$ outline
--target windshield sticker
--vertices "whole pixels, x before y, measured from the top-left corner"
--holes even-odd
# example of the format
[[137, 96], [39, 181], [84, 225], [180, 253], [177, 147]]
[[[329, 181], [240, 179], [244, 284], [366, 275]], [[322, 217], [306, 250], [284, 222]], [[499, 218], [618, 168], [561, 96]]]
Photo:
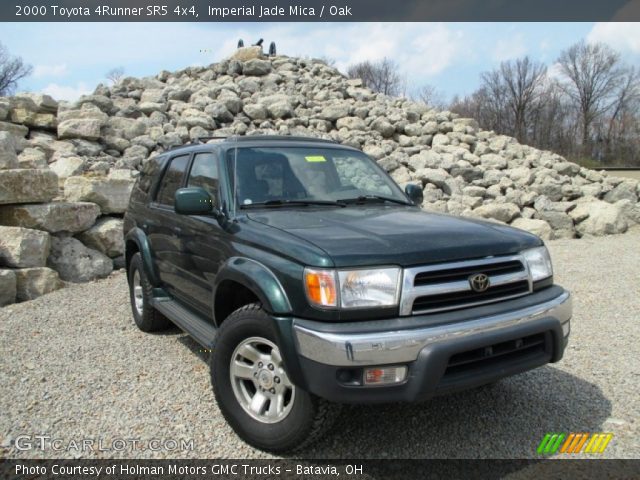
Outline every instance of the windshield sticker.
[[324, 156], [318, 155], [316, 156], [305, 156], [306, 161], [309, 162], [315, 163], [316, 162], [326, 162], [326, 160]]

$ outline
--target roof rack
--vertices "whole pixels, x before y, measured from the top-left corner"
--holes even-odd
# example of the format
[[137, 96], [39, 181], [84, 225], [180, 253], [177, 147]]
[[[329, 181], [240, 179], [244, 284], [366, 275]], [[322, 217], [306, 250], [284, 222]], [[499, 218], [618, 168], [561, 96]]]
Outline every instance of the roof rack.
[[312, 142], [329, 143], [333, 144], [338, 143], [332, 140], [314, 137], [297, 136], [281, 135], [245, 135], [243, 136], [236, 136], [228, 137], [228, 139], [240, 142], [247, 142], [259, 140], [260, 141], [291, 141]]
[[210, 136], [196, 137], [186, 144], [173, 146], [166, 151], [170, 151], [195, 145], [204, 144], [211, 140], [226, 140], [232, 142], [240, 142], [238, 143], [257, 141], [283, 141], [306, 142], [315, 142], [333, 144], [337, 144], [338, 142], [328, 139], [313, 137], [278, 135], [234, 135], [230, 136]]
[[211, 140], [221, 139], [220, 140], [230, 138], [226, 136], [203, 136], [201, 137], [196, 137], [188, 144], [202, 144], [206, 143]]

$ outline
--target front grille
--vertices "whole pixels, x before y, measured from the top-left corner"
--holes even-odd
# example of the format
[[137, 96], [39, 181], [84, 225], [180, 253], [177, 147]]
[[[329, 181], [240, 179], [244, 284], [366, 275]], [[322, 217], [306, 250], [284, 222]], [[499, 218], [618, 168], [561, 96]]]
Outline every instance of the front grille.
[[467, 304], [480, 302], [487, 303], [516, 295], [521, 295], [529, 292], [529, 283], [527, 280], [491, 287], [487, 291], [480, 293], [470, 291], [454, 292], [437, 295], [419, 297], [414, 301], [413, 308], [414, 311], [420, 311], [438, 309], [438, 310], [459, 308]]
[[[478, 305], [500, 301], [528, 294], [533, 290], [528, 270], [522, 258], [517, 255], [501, 257], [494, 257], [405, 269], [400, 309], [400, 315], [420, 314], [465, 308]], [[489, 288], [481, 293], [472, 289], [469, 279], [476, 274], [486, 274], [489, 279]]]
[[526, 360], [547, 355], [549, 350], [548, 333], [540, 333], [532, 335], [459, 353], [451, 356], [442, 379], [445, 383], [455, 377], [483, 371], [501, 366], [505, 367]]
[[500, 275], [523, 271], [523, 264], [517, 260], [512, 260], [493, 264], [481, 265], [472, 265], [445, 270], [441, 270], [422, 272], [418, 273], [415, 277], [414, 286], [431, 285], [429, 284], [448, 282], [462, 280], [467, 280], [469, 276], [478, 273], [483, 273], [489, 275]]

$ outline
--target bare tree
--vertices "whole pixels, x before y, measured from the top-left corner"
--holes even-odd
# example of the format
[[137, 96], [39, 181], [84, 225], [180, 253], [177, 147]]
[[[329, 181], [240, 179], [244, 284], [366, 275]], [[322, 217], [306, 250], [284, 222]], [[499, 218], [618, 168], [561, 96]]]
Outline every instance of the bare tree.
[[620, 62], [616, 52], [605, 46], [580, 43], [572, 47], [561, 55], [560, 78], [547, 77], [545, 66], [525, 58], [501, 64], [499, 68], [482, 74], [480, 87], [470, 95], [461, 98], [456, 96], [449, 105], [450, 110], [463, 116], [475, 118], [483, 128], [510, 135], [541, 149], [552, 150], [587, 166], [599, 165], [640, 166], [640, 70]]
[[[640, 71], [634, 67], [626, 67], [621, 71], [620, 82], [610, 109], [604, 117], [600, 125], [599, 137], [603, 140], [605, 147], [604, 156], [621, 160], [634, 153], [638, 156], [637, 144], [639, 140], [637, 136], [638, 128], [638, 117], [640, 113]], [[636, 148], [630, 148], [634, 143]]]
[[106, 73], [105, 77], [115, 85], [119, 83], [122, 78], [124, 77], [125, 69], [122, 67], [116, 67], [118, 68], [114, 68]]
[[384, 57], [381, 61], [375, 62], [367, 61], [355, 64], [349, 67], [346, 74], [351, 78], [358, 78], [362, 79], [363, 85], [374, 91], [382, 93], [391, 96], [397, 96], [404, 93], [405, 85], [404, 79], [399, 72], [399, 66], [393, 61]]
[[546, 65], [533, 61], [527, 56], [513, 61], [507, 61], [502, 63], [499, 70], [499, 76], [504, 92], [506, 103], [513, 116], [513, 124], [514, 136], [521, 141], [525, 141], [527, 136], [527, 119], [539, 99], [543, 89], [546, 77]]
[[562, 52], [558, 60], [561, 72], [566, 80], [563, 84], [566, 93], [576, 104], [580, 113], [581, 127], [581, 138], [584, 153], [588, 152], [590, 135], [592, 125], [599, 116], [611, 106], [613, 93], [618, 89], [621, 79], [620, 59], [619, 54], [606, 45], [598, 43], [590, 45], [582, 41]]
[[499, 67], [481, 74], [481, 87], [473, 96], [473, 100], [481, 110], [480, 115], [485, 117], [487, 126], [494, 130], [513, 135], [520, 141], [525, 142], [529, 135], [528, 126], [544, 90], [546, 81], [546, 65], [531, 60], [528, 56], [517, 60], [503, 62]]
[[414, 91], [411, 96], [413, 100], [421, 102], [430, 107], [442, 110], [446, 109], [446, 103], [444, 99], [444, 94], [438, 90], [434, 85], [425, 84]]
[[0, 42], [0, 96], [4, 96], [13, 93], [17, 87], [18, 82], [32, 73], [32, 67], [29, 65], [24, 63], [22, 59], [23, 58], [11, 56], [5, 47]]

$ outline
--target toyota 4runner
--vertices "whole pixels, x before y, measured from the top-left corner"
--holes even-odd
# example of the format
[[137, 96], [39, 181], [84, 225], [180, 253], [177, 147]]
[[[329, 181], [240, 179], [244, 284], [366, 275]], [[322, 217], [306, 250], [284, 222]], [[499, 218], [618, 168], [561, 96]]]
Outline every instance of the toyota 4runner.
[[426, 400], [432, 396], [481, 385], [561, 359], [568, 341], [572, 311], [570, 293], [554, 283], [550, 256], [540, 237], [497, 223], [421, 211], [422, 189], [410, 183], [403, 192], [381, 168], [361, 151], [321, 139], [248, 135], [178, 147], [148, 160], [133, 190], [124, 223], [127, 270], [133, 316], [138, 328], [149, 333], [175, 324], [211, 352], [210, 361], [212, 385], [221, 413], [241, 438], [259, 448], [276, 452], [298, 449], [317, 439], [332, 424], [341, 403], [370, 403]]

